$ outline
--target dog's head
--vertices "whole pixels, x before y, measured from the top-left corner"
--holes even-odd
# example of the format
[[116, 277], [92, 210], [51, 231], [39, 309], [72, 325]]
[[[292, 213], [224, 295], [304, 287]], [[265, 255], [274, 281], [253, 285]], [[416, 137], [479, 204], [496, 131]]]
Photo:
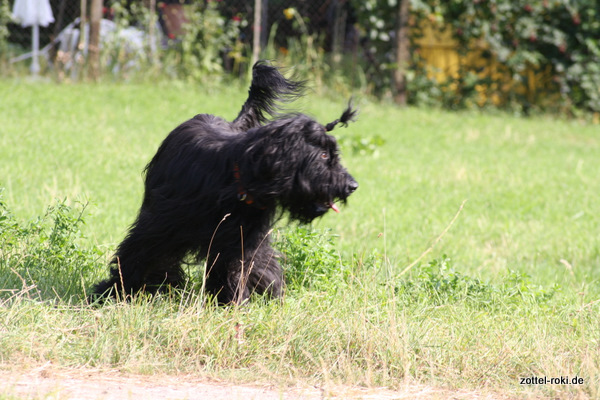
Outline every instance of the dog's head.
[[336, 200], [343, 202], [358, 188], [358, 184], [341, 163], [336, 139], [327, 133], [337, 122], [346, 123], [355, 115], [349, 108], [339, 120], [324, 126], [307, 116], [300, 114], [272, 122], [248, 132], [240, 168], [246, 177], [243, 184], [256, 201], [257, 206], [262, 204], [270, 206], [275, 204], [288, 211], [291, 218], [304, 222], [309, 222], [332, 209], [337, 212]]

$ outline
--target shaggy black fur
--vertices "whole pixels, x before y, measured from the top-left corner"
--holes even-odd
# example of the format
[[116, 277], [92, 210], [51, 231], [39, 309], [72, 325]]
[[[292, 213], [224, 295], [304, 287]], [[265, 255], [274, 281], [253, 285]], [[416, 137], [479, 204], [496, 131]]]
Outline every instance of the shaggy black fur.
[[[216, 296], [219, 303], [244, 302], [254, 292], [280, 296], [283, 290], [283, 274], [275, 253], [270, 244], [270, 232], [275, 220], [287, 212], [292, 219], [307, 223], [332, 209], [336, 200], [344, 201], [359, 185], [340, 163], [336, 141], [321, 124], [304, 114], [278, 115], [279, 104], [302, 95], [304, 84], [284, 78], [277, 69], [260, 61], [254, 67], [249, 96], [233, 123], [209, 114], [200, 114], [178, 126], [166, 138], [146, 168], [145, 193], [139, 215], [117, 250], [112, 262], [111, 277], [95, 286], [94, 293], [98, 296], [133, 294], [142, 291], [153, 293], [169, 285], [181, 286], [185, 279], [181, 264], [186, 256], [192, 255], [198, 260], [206, 259], [206, 290]], [[350, 104], [341, 118], [326, 126], [329, 131], [338, 123], [347, 124], [356, 114]]]

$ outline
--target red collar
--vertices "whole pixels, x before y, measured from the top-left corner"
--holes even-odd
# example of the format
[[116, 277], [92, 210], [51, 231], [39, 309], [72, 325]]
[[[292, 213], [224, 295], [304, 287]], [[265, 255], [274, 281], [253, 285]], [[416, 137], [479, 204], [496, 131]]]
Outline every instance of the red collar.
[[238, 164], [236, 162], [234, 165], [234, 174], [235, 182], [237, 183], [238, 187], [238, 196], [237, 196], [239, 201], [242, 201], [251, 206], [254, 202], [252, 195], [248, 194], [246, 190], [243, 187], [241, 181], [241, 176]]

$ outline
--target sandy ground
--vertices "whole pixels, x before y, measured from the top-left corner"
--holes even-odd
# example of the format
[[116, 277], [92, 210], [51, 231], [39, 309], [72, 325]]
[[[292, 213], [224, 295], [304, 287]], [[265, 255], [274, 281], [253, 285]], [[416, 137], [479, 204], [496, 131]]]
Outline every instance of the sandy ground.
[[163, 376], [130, 375], [115, 371], [75, 370], [58, 369], [47, 365], [29, 370], [0, 370], [0, 398], [13, 400], [32, 399], [123, 400], [201, 399], [218, 400], [293, 400], [342, 399], [355, 400], [360, 399], [371, 400], [438, 399], [503, 399], [508, 397], [464, 391], [454, 391], [438, 390], [422, 386], [408, 386], [398, 391], [376, 388], [341, 387], [335, 386], [325, 388], [307, 387], [284, 387], [260, 385], [241, 385], [209, 380], [188, 375]]

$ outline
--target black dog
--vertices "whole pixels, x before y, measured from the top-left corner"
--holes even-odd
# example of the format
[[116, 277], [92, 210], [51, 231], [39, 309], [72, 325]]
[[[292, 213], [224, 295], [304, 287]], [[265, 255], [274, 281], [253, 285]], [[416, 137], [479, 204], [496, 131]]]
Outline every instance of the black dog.
[[[326, 133], [338, 123], [345, 125], [356, 116], [350, 104], [340, 118], [325, 127], [304, 114], [278, 115], [279, 103], [292, 100], [302, 95], [304, 83], [286, 79], [272, 66], [259, 61], [253, 68], [253, 77], [248, 98], [233, 123], [209, 114], [200, 114], [178, 126], [166, 138], [146, 168], [145, 193], [139, 215], [115, 253], [110, 278], [96, 285], [94, 291], [97, 296], [132, 294], [141, 291], [153, 293], [167, 286], [180, 286], [186, 281], [181, 265], [186, 256], [191, 255], [198, 260], [206, 259], [206, 290], [216, 296], [219, 303], [244, 302], [254, 292], [279, 297], [283, 290], [283, 272], [270, 245], [270, 232], [275, 220], [286, 212], [294, 221], [309, 222], [333, 208], [336, 212], [335, 200], [344, 201], [359, 185], [339, 162], [336, 140]], [[266, 116], [275, 117], [270, 122]]]

